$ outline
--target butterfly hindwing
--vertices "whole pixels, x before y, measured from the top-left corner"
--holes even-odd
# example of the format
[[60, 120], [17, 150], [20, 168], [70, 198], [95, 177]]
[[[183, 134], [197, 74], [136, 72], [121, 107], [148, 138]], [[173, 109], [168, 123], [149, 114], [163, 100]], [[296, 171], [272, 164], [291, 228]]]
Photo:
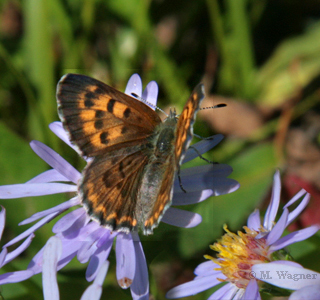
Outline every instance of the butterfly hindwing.
[[84, 205], [87, 209], [89, 214], [102, 225], [112, 230], [117, 230], [127, 232], [137, 229], [138, 223], [135, 213], [137, 191], [140, 186], [141, 177], [143, 168], [148, 163], [148, 158], [143, 151], [138, 151], [129, 155], [118, 156], [111, 158], [98, 156], [84, 169], [82, 182], [80, 185], [80, 194]]
[[57, 88], [58, 109], [60, 117], [65, 128], [69, 133], [71, 141], [80, 149], [82, 155], [89, 157], [100, 155], [107, 151], [111, 151], [140, 144], [146, 142], [146, 138], [152, 134], [154, 129], [157, 124], [162, 123], [156, 112], [140, 101], [120, 92], [113, 88], [97, 80], [83, 75], [67, 74], [60, 81]]

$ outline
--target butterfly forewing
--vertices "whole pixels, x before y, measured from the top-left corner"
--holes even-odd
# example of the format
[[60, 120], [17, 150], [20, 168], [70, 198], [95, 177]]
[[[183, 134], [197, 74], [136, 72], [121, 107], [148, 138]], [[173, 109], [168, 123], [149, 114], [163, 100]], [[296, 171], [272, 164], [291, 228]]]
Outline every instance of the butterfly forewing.
[[193, 137], [193, 125], [195, 120], [196, 114], [200, 107], [200, 105], [205, 96], [204, 91], [204, 87], [202, 84], [198, 84], [192, 93], [184, 107], [182, 112], [179, 117], [176, 129], [175, 153], [176, 163], [178, 169], [180, 165], [190, 144]]
[[160, 118], [152, 109], [142, 102], [112, 88], [97, 80], [83, 75], [67, 74], [60, 81], [57, 88], [57, 94], [59, 114], [65, 128], [69, 133], [71, 141], [80, 149], [82, 155], [90, 157], [99, 155], [106, 152], [132, 146], [146, 142], [146, 138], [152, 134], [155, 126], [161, 122]]

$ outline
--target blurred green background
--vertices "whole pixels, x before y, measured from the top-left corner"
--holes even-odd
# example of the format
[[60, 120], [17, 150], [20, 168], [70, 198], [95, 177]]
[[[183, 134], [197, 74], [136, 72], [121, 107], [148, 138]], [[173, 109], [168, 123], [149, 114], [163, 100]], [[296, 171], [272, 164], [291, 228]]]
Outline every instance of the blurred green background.
[[[211, 198], [203, 203], [186, 208], [202, 214], [203, 221], [198, 227], [191, 229], [179, 229], [161, 224], [152, 237], [142, 238], [149, 267], [151, 299], [163, 299], [167, 290], [181, 283], [192, 279], [194, 266], [204, 261], [203, 254], [214, 255], [208, 246], [223, 234], [222, 225], [226, 222], [232, 231], [241, 230], [249, 214], [257, 207], [264, 209], [268, 202], [273, 173], [279, 167], [283, 175], [283, 201], [287, 201], [302, 186], [312, 193], [312, 200], [309, 207], [292, 229], [319, 223], [320, 153], [319, 97], [320, 69], [320, 0], [297, 1], [293, 0], [227, 0], [223, 1], [209, 0], [157, 0], [153, 1], [141, 0], [1, 0], [0, 5], [0, 185], [25, 182], [49, 167], [29, 149], [29, 141], [36, 139], [52, 147], [80, 170], [84, 165], [82, 160], [49, 130], [48, 124], [58, 119], [55, 96], [56, 85], [62, 75], [71, 72], [89, 75], [123, 91], [131, 74], [138, 73], [142, 78], [144, 86], [153, 79], [158, 82], [160, 90], [158, 104], [163, 109], [172, 105], [180, 111], [194, 86], [201, 81], [206, 85], [207, 97], [204, 107], [226, 102], [227, 107], [199, 112], [194, 131], [204, 137], [221, 132], [226, 136], [222, 144], [206, 155], [209, 159], [231, 165], [234, 171], [231, 177], [239, 181], [241, 188], [233, 194]], [[7, 210], [7, 224], [1, 245], [28, 227], [16, 225], [31, 214], [59, 204], [71, 195], [54, 195], [45, 197], [0, 201]], [[58, 274], [61, 299], [79, 299], [88, 284], [84, 278], [86, 266], [75, 260]], [[3, 299], [42, 299], [41, 276], [37, 275], [25, 282], [0, 287]], [[320, 271], [319, 248], [319, 235], [289, 248], [294, 258], [309, 268]], [[46, 224], [37, 234], [30, 247], [16, 260], [2, 268], [1, 272], [25, 269], [33, 255], [44, 245], [51, 233], [52, 224]], [[115, 276], [115, 255], [110, 253], [111, 263], [101, 299], [131, 299], [130, 292], [119, 288]], [[187, 299], [207, 299], [212, 291], [207, 291]], [[198, 158], [193, 164], [204, 163]]]

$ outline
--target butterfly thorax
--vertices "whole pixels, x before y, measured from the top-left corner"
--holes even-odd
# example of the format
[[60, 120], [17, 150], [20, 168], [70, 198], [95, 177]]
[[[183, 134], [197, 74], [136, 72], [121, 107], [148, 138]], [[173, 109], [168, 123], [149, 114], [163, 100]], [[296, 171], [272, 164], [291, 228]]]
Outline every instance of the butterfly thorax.
[[[150, 216], [152, 212], [152, 208], [159, 195], [163, 181], [165, 180], [165, 173], [169, 165], [174, 163], [173, 158], [175, 135], [177, 120], [175, 112], [170, 112], [169, 117], [162, 123], [158, 125], [153, 136], [151, 137], [150, 142], [152, 146], [149, 155], [149, 163], [145, 168], [141, 183], [141, 187], [139, 192], [138, 199], [137, 219], [141, 221], [140, 227], [144, 227], [144, 223]], [[170, 206], [171, 203], [167, 203], [166, 207]]]
[[165, 160], [172, 152], [174, 146], [173, 142], [175, 137], [175, 129], [177, 122], [176, 116], [175, 112], [170, 111], [170, 115], [169, 116], [163, 123], [159, 124], [156, 133], [153, 137], [154, 143], [155, 141], [154, 150], [154, 156], [161, 160]]

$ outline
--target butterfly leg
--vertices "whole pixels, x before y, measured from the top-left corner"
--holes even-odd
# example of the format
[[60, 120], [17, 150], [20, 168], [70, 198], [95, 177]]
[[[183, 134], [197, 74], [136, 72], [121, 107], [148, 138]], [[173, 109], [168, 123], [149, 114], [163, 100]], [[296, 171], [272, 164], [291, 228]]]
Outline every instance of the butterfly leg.
[[198, 155], [199, 157], [208, 163], [214, 164], [218, 164], [218, 162], [214, 162], [207, 159], [202, 156], [201, 154], [195, 147], [191, 146], [189, 148], [193, 149]]
[[194, 136], [202, 140], [213, 140], [214, 138], [214, 136], [207, 137], [203, 137], [197, 134], [193, 133]]
[[178, 175], [179, 184], [181, 189], [184, 193], [188, 193], [187, 192], [183, 187], [180, 174], [180, 166], [177, 173]]

